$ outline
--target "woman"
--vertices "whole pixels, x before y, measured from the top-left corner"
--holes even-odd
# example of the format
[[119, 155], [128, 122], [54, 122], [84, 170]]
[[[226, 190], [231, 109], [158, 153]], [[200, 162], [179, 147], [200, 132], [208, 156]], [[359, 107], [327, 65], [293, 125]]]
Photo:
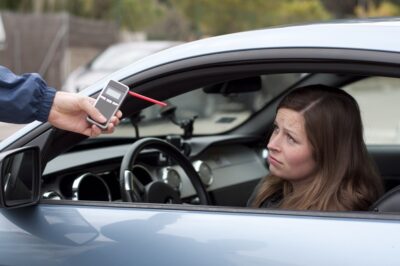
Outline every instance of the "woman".
[[296, 89], [287, 95], [278, 106], [273, 131], [268, 144], [269, 153], [268, 157], [270, 174], [258, 185], [250, 200], [250, 205], [254, 207], [271, 207], [295, 210], [311, 210], [326, 211], [367, 210], [371, 204], [379, 198], [383, 191], [382, 181], [375, 168], [370, 158], [363, 140], [363, 130], [360, 112], [358, 105], [354, 98], [342, 90], [321, 85], [314, 85]]

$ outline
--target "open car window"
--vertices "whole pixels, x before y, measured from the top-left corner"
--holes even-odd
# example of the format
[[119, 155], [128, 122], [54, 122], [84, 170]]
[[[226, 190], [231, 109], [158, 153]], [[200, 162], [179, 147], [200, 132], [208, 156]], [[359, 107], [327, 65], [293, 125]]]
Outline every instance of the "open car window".
[[[243, 88], [242, 92], [232, 93], [210, 93], [205, 92], [205, 88], [199, 88], [167, 100], [168, 105], [176, 107], [175, 113], [178, 119], [188, 119], [196, 117], [194, 124], [193, 135], [210, 135], [223, 133], [241, 125], [273, 99], [304, 76], [304, 74], [296, 73], [286, 73], [284, 74], [272, 74], [260, 76], [261, 85], [258, 91], [246, 92], [246, 83], [242, 84]], [[169, 120], [162, 116], [163, 109], [158, 106], [154, 105], [144, 109], [141, 113], [141, 119], [138, 125], [139, 127], [140, 136], [152, 136], [174, 134], [182, 134], [182, 129], [175, 125]], [[113, 136], [119, 136], [128, 137], [132, 136], [132, 126], [130, 122], [125, 120], [116, 130]]]

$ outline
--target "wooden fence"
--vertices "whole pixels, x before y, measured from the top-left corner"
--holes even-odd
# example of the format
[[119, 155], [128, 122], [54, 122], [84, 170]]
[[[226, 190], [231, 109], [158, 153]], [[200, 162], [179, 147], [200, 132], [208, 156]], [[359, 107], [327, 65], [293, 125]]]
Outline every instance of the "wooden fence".
[[[49, 85], [59, 89], [63, 83], [66, 77], [76, 66], [73, 62], [83, 63], [91, 59], [97, 51], [100, 51], [118, 40], [118, 29], [115, 22], [95, 21], [74, 17], [65, 13], [53, 14], [26, 14], [6, 12], [1, 13], [3, 21], [6, 37], [5, 45], [0, 52], [0, 64], [9, 68], [18, 74], [29, 72], [36, 72], [43, 76]], [[75, 54], [74, 51], [78, 51], [79, 59], [74, 59]], [[81, 51], [88, 51], [86, 54]]]

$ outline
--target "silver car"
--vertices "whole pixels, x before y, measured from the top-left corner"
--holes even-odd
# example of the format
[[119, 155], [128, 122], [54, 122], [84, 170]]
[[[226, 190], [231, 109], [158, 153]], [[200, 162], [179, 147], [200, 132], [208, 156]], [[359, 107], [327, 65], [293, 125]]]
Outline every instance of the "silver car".
[[[342, 21], [266, 29], [209, 38], [177, 46], [147, 57], [113, 73], [90, 86], [80, 93], [95, 97], [110, 79], [125, 83], [133, 91], [168, 103], [168, 108], [161, 108], [132, 97], [126, 99], [121, 108], [128, 123], [122, 123], [113, 135], [89, 138], [57, 129], [46, 123], [34, 122], [0, 143], [0, 194], [0, 263], [6, 265], [362, 265], [400, 265], [400, 121], [400, 37], [400, 19]], [[287, 91], [306, 84], [322, 84], [339, 87], [353, 95], [359, 103], [362, 112], [368, 151], [378, 166], [388, 192], [370, 211], [349, 212], [293, 211], [249, 208], [245, 204], [259, 180], [268, 174], [266, 142], [266, 132], [273, 122], [276, 105]], [[203, 106], [202, 114], [194, 105]]]

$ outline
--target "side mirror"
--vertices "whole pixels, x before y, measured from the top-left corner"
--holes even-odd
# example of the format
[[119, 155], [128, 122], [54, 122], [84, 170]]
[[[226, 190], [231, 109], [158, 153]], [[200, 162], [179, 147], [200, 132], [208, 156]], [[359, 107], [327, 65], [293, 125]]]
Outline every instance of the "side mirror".
[[13, 208], [31, 205], [37, 203], [40, 198], [40, 177], [41, 173], [40, 168], [41, 167], [40, 162], [39, 147], [25, 147], [12, 150], [6, 152], [0, 153], [0, 208]]

